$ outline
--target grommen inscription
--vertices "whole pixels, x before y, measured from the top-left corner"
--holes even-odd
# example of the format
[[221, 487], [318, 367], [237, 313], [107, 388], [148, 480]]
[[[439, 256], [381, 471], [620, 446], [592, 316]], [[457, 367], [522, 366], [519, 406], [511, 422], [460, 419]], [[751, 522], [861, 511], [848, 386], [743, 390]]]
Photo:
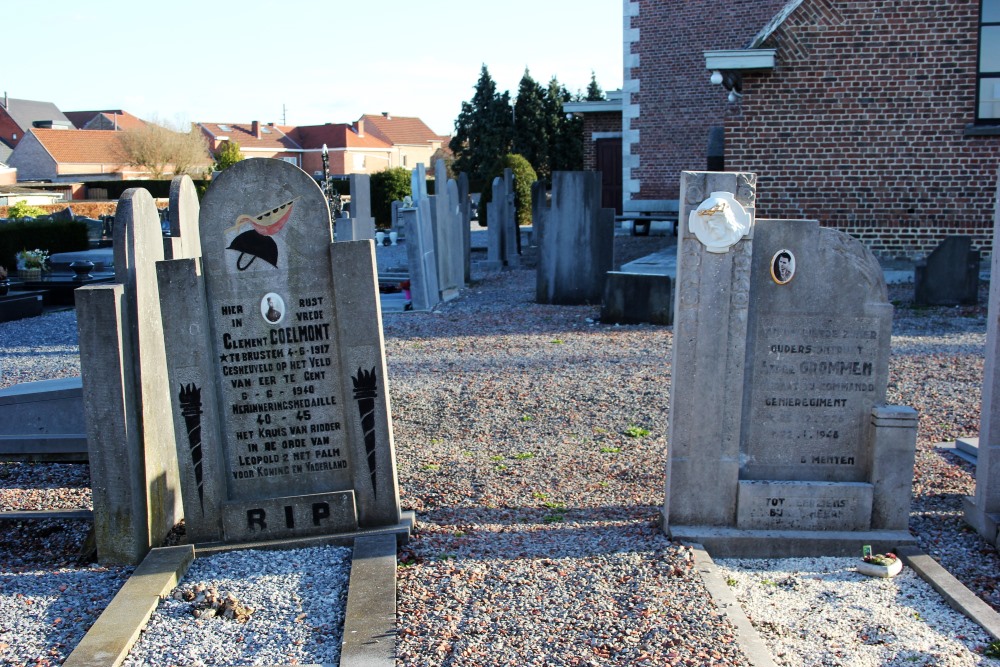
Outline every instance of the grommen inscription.
[[755, 468], [768, 471], [761, 477], [773, 476], [776, 470], [783, 470], [785, 478], [826, 479], [831, 469], [860, 468], [863, 464], [860, 449], [863, 425], [876, 392], [875, 365], [880, 344], [878, 322], [873, 318], [858, 317], [837, 319], [812, 316], [793, 317], [786, 323], [774, 323], [780, 318], [763, 314], [760, 321], [768, 323], [760, 327], [756, 336], [752, 369], [754, 390], [749, 407], [751, 414], [746, 450], [748, 457], [746, 471], [752, 479]]

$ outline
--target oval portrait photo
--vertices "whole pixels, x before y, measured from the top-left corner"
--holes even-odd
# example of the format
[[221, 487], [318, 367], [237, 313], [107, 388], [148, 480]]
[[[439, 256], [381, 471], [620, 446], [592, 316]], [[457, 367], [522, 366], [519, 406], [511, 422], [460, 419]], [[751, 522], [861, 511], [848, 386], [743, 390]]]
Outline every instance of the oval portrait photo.
[[771, 263], [771, 274], [772, 278], [777, 284], [782, 285], [786, 284], [794, 277], [795, 271], [795, 258], [791, 251], [786, 249], [781, 249], [774, 254]]
[[285, 304], [281, 296], [272, 292], [266, 294], [261, 301], [260, 308], [260, 312], [266, 321], [273, 324], [281, 322], [285, 314]]

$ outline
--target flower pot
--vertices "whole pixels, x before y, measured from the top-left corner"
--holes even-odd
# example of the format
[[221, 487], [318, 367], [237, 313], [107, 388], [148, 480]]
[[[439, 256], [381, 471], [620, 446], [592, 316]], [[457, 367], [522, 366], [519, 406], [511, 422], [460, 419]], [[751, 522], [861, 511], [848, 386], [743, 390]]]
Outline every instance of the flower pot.
[[856, 566], [858, 572], [869, 576], [887, 578], [893, 577], [899, 574], [902, 569], [902, 563], [901, 559], [897, 558], [888, 565], [880, 565], [863, 561]]
[[397, 244], [398, 236], [398, 232], [393, 231], [389, 233], [390, 242], [392, 246], [396, 246]]
[[26, 268], [18, 271], [18, 276], [22, 281], [27, 282], [37, 281], [41, 280], [42, 268]]

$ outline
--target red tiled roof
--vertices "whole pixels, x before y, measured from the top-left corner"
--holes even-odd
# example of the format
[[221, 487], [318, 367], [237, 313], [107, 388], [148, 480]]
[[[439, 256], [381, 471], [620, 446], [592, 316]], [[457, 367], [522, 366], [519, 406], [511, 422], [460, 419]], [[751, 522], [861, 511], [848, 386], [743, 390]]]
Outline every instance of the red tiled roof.
[[84, 127], [93, 122], [97, 116], [104, 116], [103, 127], [111, 128], [117, 126], [118, 130], [137, 129], [146, 126], [145, 121], [125, 111], [118, 109], [113, 110], [73, 111], [64, 113], [78, 129], [90, 129]]
[[411, 145], [424, 145], [430, 142], [443, 140], [442, 136], [435, 134], [420, 118], [410, 117], [384, 116], [380, 114], [367, 114], [362, 116], [360, 120], [364, 121], [365, 132], [373, 134], [387, 143], [394, 145], [406, 144]]
[[218, 123], [200, 122], [196, 124], [211, 138], [228, 137], [230, 141], [238, 143], [241, 148], [252, 149], [256, 148], [277, 150], [300, 149], [300, 144], [276, 126], [260, 123], [261, 135], [259, 139], [254, 135], [252, 125], [247, 123]]
[[121, 134], [113, 130], [58, 130], [34, 128], [30, 131], [58, 163], [113, 164], [123, 164], [125, 160], [121, 144]]
[[340, 148], [390, 149], [392, 145], [365, 131], [362, 137], [351, 124], [332, 124], [328, 123], [324, 125], [306, 126], [296, 127], [293, 135], [302, 147], [308, 149], [320, 149], [324, 143], [331, 149]]

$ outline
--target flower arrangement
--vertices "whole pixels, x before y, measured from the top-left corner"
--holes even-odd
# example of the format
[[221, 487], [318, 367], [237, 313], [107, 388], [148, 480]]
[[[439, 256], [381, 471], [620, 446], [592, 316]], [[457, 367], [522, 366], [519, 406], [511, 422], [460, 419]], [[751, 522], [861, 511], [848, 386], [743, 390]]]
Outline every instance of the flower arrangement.
[[870, 546], [864, 545], [862, 553], [862, 563], [858, 565], [857, 570], [859, 573], [876, 577], [893, 577], [900, 573], [902, 569], [902, 562], [896, 554], [889, 552], [882, 554], [873, 554]]
[[5, 282], [8, 278], [8, 272], [5, 266], [0, 265], [0, 282]]
[[18, 270], [39, 269], [45, 269], [49, 256], [47, 251], [39, 249], [33, 250], [23, 250], [17, 253], [16, 257]]
[[891, 553], [882, 554], [868, 555], [863, 558], [864, 562], [884, 566], [890, 566], [897, 560], [897, 556], [890, 552]]

